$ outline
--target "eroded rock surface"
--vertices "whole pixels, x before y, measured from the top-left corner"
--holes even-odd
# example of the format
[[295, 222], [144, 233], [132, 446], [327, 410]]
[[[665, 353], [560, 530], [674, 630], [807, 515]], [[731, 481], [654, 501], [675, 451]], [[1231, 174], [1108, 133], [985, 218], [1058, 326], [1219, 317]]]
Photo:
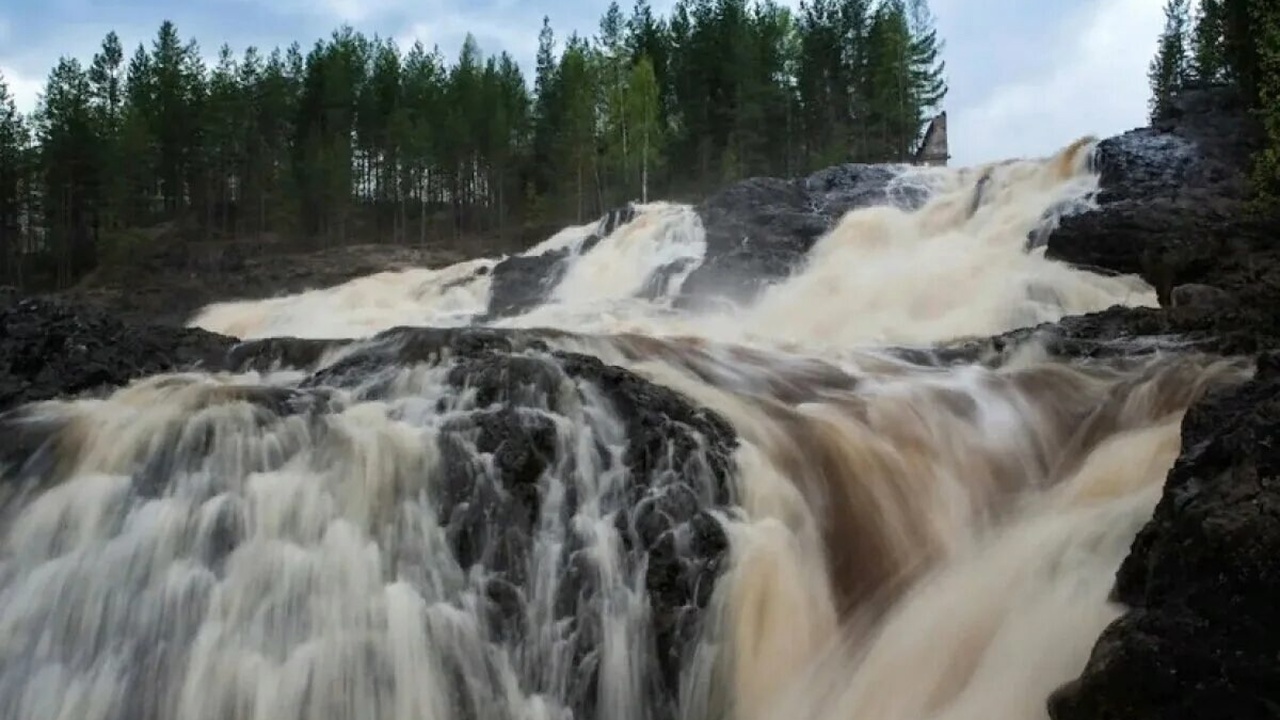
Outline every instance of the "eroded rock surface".
[[[126, 327], [86, 310], [83, 316], [64, 306], [26, 300], [0, 315], [0, 350], [8, 349], [0, 434], [0, 512], [15, 496], [13, 489], [53, 482], [77, 444], [72, 430], [14, 403], [90, 391], [104, 391], [145, 375], [198, 367], [235, 371], [301, 368], [305, 376], [283, 386], [235, 385], [208, 395], [207, 403], [245, 403], [257, 428], [270, 428], [287, 418], [302, 419], [315, 452], [323, 452], [336, 432], [330, 419], [357, 403], [390, 400], [403, 393], [407, 369], [437, 368], [438, 401], [418, 411], [436, 415], [438, 458], [433, 506], [455, 560], [463, 571], [481, 573], [486, 634], [510, 656], [540, 663], [546, 652], [531, 647], [552, 633], [574, 666], [569, 689], [543, 686], [551, 677], [533, 664], [515, 668], [526, 692], [565, 697], [578, 717], [595, 716], [601, 668], [604, 594], [620, 592], [603, 584], [618, 572], [647, 597], [653, 635], [629, 650], [660, 718], [674, 717], [680, 674], [700, 633], [717, 579], [727, 563], [728, 540], [712, 513], [732, 504], [730, 472], [736, 437], [725, 419], [640, 376], [590, 356], [554, 351], [547, 342], [554, 332], [395, 328], [367, 341], [273, 339], [245, 343], [199, 331]], [[172, 479], [227, 461], [209, 433], [174, 424], [139, 457], [131, 474], [138, 499], [161, 496]], [[536, 571], [548, 561], [533, 540], [557, 521], [566, 530], [556, 557], [557, 576], [550, 627], [528, 628]], [[590, 502], [616, 533], [620, 567], [604, 566], [591, 522], [570, 522], [587, 501], [581, 495], [608, 476], [616, 484]], [[245, 537], [246, 519], [233, 513], [202, 560], [215, 569]], [[280, 445], [272, 454], [244, 458], [241, 469], [268, 473], [309, 447], [302, 441]], [[459, 702], [483, 718], [485, 687]], [[407, 582], [414, 579], [413, 561], [383, 550], [396, 564], [407, 563]], [[46, 371], [30, 369], [43, 356], [54, 360]], [[342, 349], [336, 362], [327, 353]]]
[[1261, 355], [1256, 379], [1240, 387], [1214, 394], [1192, 408], [1182, 426], [1183, 453], [1168, 478], [1163, 497], [1119, 571], [1114, 596], [1130, 610], [1102, 634], [1081, 677], [1056, 692], [1049, 704], [1054, 720], [1200, 720], [1204, 718], [1263, 719], [1280, 715], [1280, 612], [1280, 491], [1280, 353]]
[[725, 300], [746, 303], [769, 283], [783, 278], [800, 266], [810, 249], [846, 213], [854, 208], [893, 204], [909, 209], [921, 206], [930, 195], [925, 188], [901, 181], [900, 169], [884, 165], [848, 164], [829, 168], [795, 180], [772, 178], [753, 178], [741, 181], [709, 197], [697, 207], [707, 238], [706, 259], [683, 283], [678, 304], [683, 307], [701, 307]]
[[959, 353], [997, 353], [1032, 336], [1048, 339], [1051, 351], [1069, 355], [1124, 354], [1191, 347], [1216, 353], [1256, 357], [1257, 377], [1242, 386], [1213, 393], [1192, 408], [1182, 426], [1182, 455], [1169, 475], [1161, 501], [1118, 572], [1113, 596], [1128, 609], [1100, 638], [1082, 675], [1053, 694], [1048, 706], [1054, 720], [1186, 720], [1206, 718], [1274, 718], [1280, 715], [1280, 597], [1280, 513], [1280, 354], [1280, 211], [1255, 207], [1245, 195], [1247, 154], [1256, 135], [1228, 92], [1213, 90], [1187, 93], [1164, 123], [1105, 141], [1100, 156], [1103, 186], [1098, 210], [1065, 219], [1049, 241], [1049, 256], [1115, 271], [1140, 273], [1158, 289], [1162, 309], [1113, 309], [955, 350]]
[[557, 248], [533, 255], [513, 255], [505, 258], [492, 268], [493, 277], [487, 311], [479, 320], [486, 321], [521, 314], [547, 301], [568, 270], [571, 260], [576, 256], [589, 252], [603, 239], [616, 230], [634, 219], [636, 211], [632, 205], [610, 211], [600, 218], [592, 232], [580, 242], [570, 247]]
[[22, 403], [115, 388], [140, 377], [173, 370], [220, 365], [235, 340], [202, 330], [171, 327], [129, 325], [99, 310], [41, 298], [27, 298], [0, 309], [0, 412]]

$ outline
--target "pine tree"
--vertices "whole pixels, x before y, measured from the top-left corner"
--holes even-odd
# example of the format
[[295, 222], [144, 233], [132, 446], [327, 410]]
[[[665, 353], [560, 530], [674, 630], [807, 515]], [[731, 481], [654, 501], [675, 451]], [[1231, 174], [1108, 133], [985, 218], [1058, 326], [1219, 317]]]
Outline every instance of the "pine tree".
[[627, 101], [627, 85], [631, 67], [630, 52], [626, 45], [625, 22], [619, 4], [614, 0], [608, 6], [600, 22], [599, 33], [596, 39], [595, 58], [600, 93], [599, 102], [602, 121], [601, 133], [604, 147], [604, 165], [601, 179], [607, 204], [614, 205], [624, 201], [633, 190], [628, 184], [628, 168], [631, 164], [630, 130], [628, 126]]
[[879, 161], [904, 162], [911, 155], [921, 122], [921, 109], [916, 105], [913, 45], [906, 8], [900, 0], [888, 0], [877, 9], [868, 32], [869, 58], [865, 81], [868, 109], [866, 120], [872, 143], [872, 159]]
[[910, 8], [910, 29], [911, 35], [909, 67], [911, 94], [911, 102], [915, 109], [916, 133], [912, 137], [912, 147], [919, 141], [929, 119], [928, 115], [938, 110], [948, 91], [947, 83], [945, 79], [946, 67], [941, 55], [944, 45], [937, 32], [932, 14], [925, 0], [912, 0]]
[[596, 163], [595, 106], [597, 78], [594, 78], [589, 46], [580, 37], [573, 35], [568, 39], [558, 72], [563, 116], [559, 137], [558, 152], [568, 171], [563, 177], [572, 178], [572, 190], [568, 197], [571, 216], [575, 222], [584, 222], [588, 216], [602, 208], [591, 202], [590, 188], [595, 177]]
[[[797, 14], [777, 0], [680, 0], [662, 17], [644, 0], [634, 0], [630, 12], [611, 2], [592, 40], [572, 36], [560, 44], [544, 17], [530, 91], [515, 61], [503, 53], [486, 57], [473, 37], [449, 60], [417, 43], [403, 51], [392, 42], [344, 27], [304, 48], [298, 42], [272, 50], [220, 48], [211, 67], [204, 67], [198, 46], [167, 21], [128, 57], [117, 35], [109, 33], [87, 67], [69, 60], [54, 69], [37, 122], [24, 124], [5, 115], [7, 163], [2, 211], [12, 239], [15, 213], [35, 218], [29, 237], [48, 237], [47, 249], [27, 249], [58, 274], [35, 282], [69, 283], [118, 242], [279, 238], [323, 244], [370, 240], [426, 243], [442, 237], [510, 236], [520, 224], [554, 225], [585, 220], [607, 207], [636, 198], [691, 198], [750, 174], [800, 174], [837, 161], [902, 159], [910, 154], [924, 118], [946, 95], [940, 44], [923, 0], [805, 0]], [[1240, 0], [1223, 2], [1223, 67], [1237, 74], [1231, 4]], [[38, 155], [11, 139], [33, 129]]]
[[1273, 3], [1258, 3], [1253, 6], [1255, 35], [1258, 49], [1258, 106], [1266, 135], [1267, 143], [1256, 164], [1254, 174], [1258, 189], [1273, 199], [1280, 190], [1280, 8]]
[[1225, 80], [1226, 66], [1223, 46], [1224, 20], [1222, 0], [1200, 0], [1192, 27], [1190, 45], [1190, 74], [1198, 80], [1213, 83]]
[[56, 287], [66, 287], [82, 272], [94, 266], [97, 261], [100, 200], [99, 195], [101, 169], [98, 165], [100, 139], [92, 102], [92, 91], [87, 72], [77, 60], [63, 57], [50, 74], [40, 106], [36, 114], [36, 124], [43, 165], [45, 225], [49, 232], [56, 269]]
[[653, 64], [647, 56], [642, 56], [634, 65], [627, 85], [627, 114], [629, 118], [629, 125], [633, 128], [637, 150], [639, 169], [639, 182], [641, 203], [649, 202], [649, 181], [651, 168], [660, 161], [663, 136], [661, 121], [660, 93]]
[[1266, 0], [1222, 0], [1222, 50], [1226, 65], [1228, 78], [1241, 89], [1246, 97], [1256, 100], [1259, 96], [1261, 85], [1265, 82], [1261, 75], [1260, 67], [1263, 41], [1263, 35], [1258, 23], [1260, 14], [1265, 12], [1272, 5]]
[[[1265, 131], [1266, 143], [1257, 155], [1254, 171], [1256, 189], [1270, 202], [1274, 193], [1280, 192], [1280, 6], [1265, 0], [1201, 0], [1193, 25], [1189, 30], [1191, 50], [1190, 75], [1200, 81], [1231, 84], [1254, 110]], [[1177, 65], [1169, 58], [1177, 55], [1177, 47], [1170, 29], [1185, 28], [1178, 3], [1171, 2], [1166, 11], [1167, 22], [1156, 57], [1152, 62], [1153, 88], [1153, 107], [1162, 101], [1169, 83], [1165, 78], [1174, 73], [1164, 68]]]
[[526, 182], [527, 193], [535, 198], [546, 198], [554, 193], [558, 126], [560, 122], [559, 70], [555, 53], [555, 36], [548, 17], [544, 17], [542, 26], [539, 33], [534, 86], [532, 167]]
[[0, 282], [11, 283], [18, 279], [19, 273], [17, 264], [24, 241], [24, 226], [27, 222], [24, 187], [27, 177], [27, 151], [29, 139], [26, 123], [17, 110], [15, 102], [4, 77], [0, 73]]
[[1159, 40], [1159, 47], [1156, 57], [1151, 61], [1148, 76], [1152, 95], [1149, 103], [1151, 119], [1155, 121], [1165, 116], [1174, 97], [1186, 82], [1188, 71], [1187, 42], [1189, 18], [1189, 0], [1167, 0], [1164, 10], [1165, 26]]

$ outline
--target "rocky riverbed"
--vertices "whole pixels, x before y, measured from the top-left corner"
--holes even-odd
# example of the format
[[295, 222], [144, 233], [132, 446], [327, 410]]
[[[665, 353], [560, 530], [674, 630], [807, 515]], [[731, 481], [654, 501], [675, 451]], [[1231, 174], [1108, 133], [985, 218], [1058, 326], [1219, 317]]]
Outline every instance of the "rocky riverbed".
[[[1229, 92], [1207, 89], [1184, 96], [1167, 122], [1102, 141], [1096, 158], [1103, 180], [1097, 210], [1066, 217], [1050, 235], [1031, 241], [1055, 259], [1112, 272], [1141, 274], [1157, 288], [1162, 307], [1113, 309], [943, 349], [920, 362], [947, 362], [999, 357], [1032, 338], [1047, 339], [1049, 351], [1078, 359], [1184, 348], [1257, 358], [1258, 374], [1242, 386], [1211, 394], [1192, 409], [1183, 425], [1183, 454], [1169, 475], [1163, 498], [1117, 576], [1114, 596], [1128, 611], [1102, 635], [1082, 676], [1055, 693], [1048, 704], [1054, 720], [1167, 720], [1173, 718], [1273, 718], [1280, 712], [1280, 568], [1280, 353], [1280, 211], [1257, 207], [1247, 196], [1244, 174], [1254, 132]], [[591, 379], [629, 411], [632, 465], [645, 480], [635, 492], [654, 500], [651, 518], [628, 518], [652, 561], [647, 588], [662, 617], [654, 650], [661, 692], [674, 692], [676, 664], [725, 554], [725, 538], [705, 514], [707, 507], [729, 502], [726, 488], [709, 504], [689, 500], [690, 488], [660, 480], [653, 466], [660, 456], [723, 479], [734, 440], [723, 420], [642, 379], [583, 355], [560, 354], [554, 364], [528, 358], [521, 350], [539, 345], [538, 334], [466, 328], [447, 331], [402, 329], [385, 334], [381, 348], [350, 357], [311, 385], [344, 387], [406, 357], [462, 357], [456, 382], [506, 402], [507, 411], [472, 413], [458, 429], [494, 450], [508, 494], [477, 486], [468, 472], [451, 473], [458, 498], [470, 498], [469, 512], [508, 517], [511, 539], [496, 544], [517, 555], [535, 497], [519, 492], [548, 456], [549, 428], [528, 425], [513, 376], [546, 390], [567, 379]], [[274, 340], [245, 344], [213, 333], [176, 327], [160, 301], [141, 304], [125, 320], [78, 298], [24, 298], [0, 310], [0, 410], [11, 412], [25, 402], [110, 389], [142, 376], [172, 370], [265, 368], [278, 361], [303, 366], [332, 344], [321, 341]], [[795, 181], [755, 179], [732, 186], [698, 206], [707, 232], [708, 260], [685, 281], [685, 304], [713, 294], [750, 298], [764, 280], [784, 276], [843, 211], [881, 200], [890, 189], [884, 169], [849, 165]], [[498, 263], [490, 315], [504, 315], [536, 301], [562, 258], [552, 255]], [[462, 518], [452, 540], [460, 556], [476, 550], [483, 528]], [[12, 436], [0, 457], [32, 462], [35, 438]], [[261, 398], [267, 413], [300, 413], [298, 398]], [[496, 584], [490, 601], [498, 607], [519, 598]], [[679, 438], [694, 431], [713, 440], [709, 449]], [[603, 220], [604, 225], [627, 221], [625, 212]], [[673, 537], [693, 545], [675, 551]]]

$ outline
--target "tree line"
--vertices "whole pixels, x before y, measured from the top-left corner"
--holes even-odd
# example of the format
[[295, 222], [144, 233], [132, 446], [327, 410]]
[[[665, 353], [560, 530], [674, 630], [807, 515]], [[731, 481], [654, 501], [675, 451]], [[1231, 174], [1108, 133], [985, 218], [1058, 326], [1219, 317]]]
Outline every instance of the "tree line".
[[1256, 159], [1254, 173], [1257, 190], [1269, 197], [1280, 191], [1280, 4], [1273, 0], [1200, 0], [1193, 10], [1190, 0], [1167, 0], [1164, 10], [1165, 22], [1156, 53], [1150, 64], [1148, 75], [1151, 87], [1150, 110], [1153, 121], [1166, 116], [1177, 93], [1191, 84], [1229, 84], [1239, 89], [1262, 124], [1267, 142]]
[[315, 247], [352, 242], [427, 242], [483, 236], [516, 237], [522, 229], [582, 221], [627, 201], [690, 197], [743, 177], [762, 174], [791, 176], [842, 161], [906, 161], [947, 91], [939, 39], [926, 0], [806, 0], [795, 13], [771, 0], [680, 0], [665, 18], [639, 0], [628, 12], [611, 3], [591, 38], [573, 32], [561, 40], [544, 18], [531, 79], [509, 54], [485, 55], [470, 35], [452, 60], [418, 42], [407, 48], [344, 26], [305, 50], [299, 43], [271, 50], [221, 48], [214, 63], [203, 62], [199, 46], [166, 20], [148, 46], [141, 44], [129, 54], [111, 32], [88, 63], [65, 56], [53, 67], [35, 112], [21, 116], [0, 77], [0, 283], [67, 285], [122, 248], [146, 241], [161, 227], [192, 241], [233, 238], [282, 239]]

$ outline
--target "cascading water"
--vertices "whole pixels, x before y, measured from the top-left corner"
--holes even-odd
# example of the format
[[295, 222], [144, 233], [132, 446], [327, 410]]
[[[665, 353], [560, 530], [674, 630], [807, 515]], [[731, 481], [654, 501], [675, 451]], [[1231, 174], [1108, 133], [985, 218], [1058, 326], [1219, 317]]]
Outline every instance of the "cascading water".
[[[1086, 207], [1098, 179], [1087, 169], [1088, 141], [1048, 159], [961, 170], [903, 170], [886, 203], [848, 211], [795, 266], [747, 303], [693, 312], [676, 301], [712, 251], [696, 211], [663, 203], [562, 232], [521, 256], [377, 275], [296, 296], [207, 307], [192, 324], [246, 338], [320, 338], [245, 343], [238, 372], [151, 377], [105, 397], [28, 405], [0, 419], [10, 438], [0, 462], [0, 719], [443, 719], [884, 720], [1045, 718], [1044, 697], [1080, 670], [1095, 636], [1117, 611], [1106, 602], [1113, 572], [1159, 495], [1161, 480], [1177, 454], [1181, 413], [1210, 387], [1247, 378], [1246, 364], [1183, 353], [1068, 363], [1029, 342], [1002, 357], [950, 362], [927, 348], [1123, 304], [1155, 304], [1154, 292], [1137, 278], [1099, 276], [1051, 262], [1027, 239], [1059, 213]], [[523, 292], [529, 308], [495, 302], [510, 278], [535, 265], [547, 272]]]

